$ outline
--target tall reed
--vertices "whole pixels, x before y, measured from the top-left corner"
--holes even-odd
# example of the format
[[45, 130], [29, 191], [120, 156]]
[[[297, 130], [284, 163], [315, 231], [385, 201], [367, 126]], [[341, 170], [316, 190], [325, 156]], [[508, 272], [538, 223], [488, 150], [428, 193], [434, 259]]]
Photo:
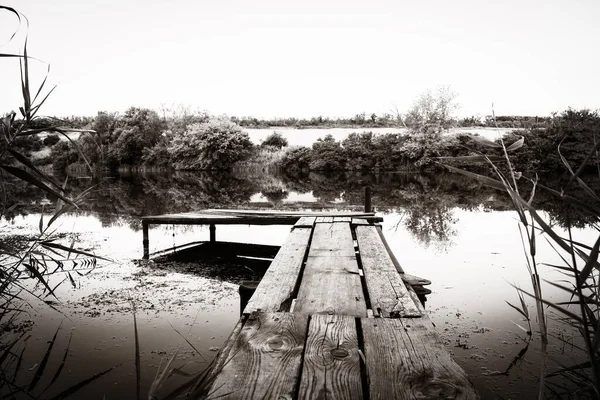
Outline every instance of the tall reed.
[[[524, 143], [524, 136], [507, 147], [501, 138], [497, 143], [473, 135], [475, 142], [500, 152], [504, 165], [497, 161], [499, 157], [481, 153], [471, 158], [488, 162], [494, 173], [494, 178], [467, 171], [448, 165], [444, 166], [453, 172], [475, 179], [483, 184], [505, 192], [510, 198], [519, 218], [521, 236], [525, 250], [526, 266], [531, 279], [531, 291], [517, 287], [521, 300], [523, 294], [535, 300], [538, 326], [541, 340], [541, 355], [539, 399], [543, 399], [549, 385], [545, 378], [559, 375], [573, 383], [576, 388], [575, 396], [579, 398], [600, 398], [600, 289], [598, 284], [600, 233], [594, 243], [581, 243], [573, 239], [571, 223], [567, 214], [567, 237], [562, 237], [560, 233], [538, 213], [532, 204], [537, 190], [545, 190], [560, 199], [566, 213], [572, 205], [588, 212], [597, 223], [600, 216], [600, 198], [582, 179], [583, 171], [592, 166], [598, 167], [597, 151], [600, 146], [598, 141], [575, 171], [561, 153], [561, 141], [557, 146], [557, 151], [570, 178], [567, 184], [559, 190], [546, 187], [535, 178], [525, 179], [520, 171], [515, 170], [511, 162], [510, 153], [522, 147]], [[551, 373], [547, 373], [547, 358], [549, 338], [546, 312], [548, 308], [558, 313], [561, 319], [578, 333], [583, 344], [577, 348], [585, 354], [586, 362], [564, 366]], [[563, 264], [544, 264], [567, 276], [567, 284], [561, 284], [541, 278], [538, 268], [537, 245], [540, 237], [544, 238], [561, 258]], [[542, 291], [542, 282], [555, 287], [564, 292], [570, 300], [566, 302], [553, 302], [547, 299]], [[585, 200], [573, 197], [570, 193], [572, 185], [578, 185], [588, 195]], [[531, 184], [529, 197], [525, 199], [517, 183], [524, 180]], [[509, 304], [529, 320], [526, 303], [522, 300], [520, 307]], [[600, 231], [598, 226], [594, 225], [595, 230]]]

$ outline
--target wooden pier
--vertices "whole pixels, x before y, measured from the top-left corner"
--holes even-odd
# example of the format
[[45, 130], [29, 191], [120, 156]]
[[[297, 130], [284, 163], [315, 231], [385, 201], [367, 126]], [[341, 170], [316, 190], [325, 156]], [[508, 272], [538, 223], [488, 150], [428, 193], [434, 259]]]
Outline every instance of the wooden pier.
[[[219, 354], [207, 379], [206, 398], [256, 399], [478, 399], [477, 394], [465, 373], [453, 360], [442, 344], [412, 286], [426, 284], [426, 280], [406, 275], [389, 249], [374, 214], [325, 213], [284, 218], [288, 213], [275, 215], [264, 213], [263, 218], [279, 218], [279, 222], [294, 220], [292, 230], [243, 310], [241, 318]], [[258, 217], [253, 212], [229, 214], [220, 210], [223, 223], [231, 223], [236, 215]], [[149, 217], [146, 222], [157, 223], [157, 217]]]

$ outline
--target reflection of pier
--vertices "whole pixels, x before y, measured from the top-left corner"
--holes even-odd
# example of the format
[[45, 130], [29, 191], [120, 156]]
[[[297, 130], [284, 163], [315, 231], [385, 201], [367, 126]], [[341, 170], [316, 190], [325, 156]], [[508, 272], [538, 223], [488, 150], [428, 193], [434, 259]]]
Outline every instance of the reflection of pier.
[[430, 283], [423, 279], [404, 274], [387, 245], [377, 222], [382, 220], [369, 213], [297, 213], [212, 210], [205, 213], [144, 218], [145, 255], [147, 256], [147, 224], [165, 223], [212, 224], [211, 239], [215, 241], [214, 226], [221, 223], [264, 224], [292, 224], [293, 228], [248, 302], [237, 325], [218, 357], [208, 378], [208, 398], [257, 398], [290, 399], [329, 398], [376, 399], [435, 398], [469, 399], [478, 397], [465, 373], [452, 359], [441, 343], [412, 286]]

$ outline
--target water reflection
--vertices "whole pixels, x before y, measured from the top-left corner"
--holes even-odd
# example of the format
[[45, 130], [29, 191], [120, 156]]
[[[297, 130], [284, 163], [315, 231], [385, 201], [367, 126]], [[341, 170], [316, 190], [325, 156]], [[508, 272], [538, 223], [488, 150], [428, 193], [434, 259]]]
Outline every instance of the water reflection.
[[[115, 176], [106, 176], [96, 180], [87, 177], [69, 176], [69, 190], [74, 197], [89, 187], [95, 186], [82, 205], [80, 211], [98, 216], [105, 227], [125, 223], [135, 230], [140, 229], [140, 216], [190, 211], [214, 207], [232, 207], [321, 208], [339, 207], [356, 210], [362, 208], [364, 187], [368, 185], [373, 188], [373, 203], [377, 211], [384, 214], [394, 212], [402, 215], [400, 222], [420, 243], [443, 251], [452, 245], [452, 238], [456, 235], [454, 209], [470, 210], [481, 209], [497, 211], [511, 209], [510, 200], [504, 194], [484, 186], [468, 178], [452, 174], [406, 174], [394, 173], [370, 174], [346, 172], [312, 173], [305, 175], [277, 175], [239, 171], [235, 173], [211, 172], [123, 172]], [[19, 205], [8, 217], [40, 211], [43, 205], [48, 209], [54, 200], [35, 188], [12, 182], [6, 185], [8, 198], [18, 199]], [[567, 222], [565, 209], [552, 194], [542, 190], [537, 190], [535, 206], [549, 213], [551, 219], [563, 227]], [[593, 223], [594, 219], [584, 212], [571, 207], [568, 211], [573, 224], [578, 227]], [[566, 184], [566, 178], [553, 176], [541, 180], [558, 189]], [[593, 191], [600, 188], [599, 179], [587, 180]], [[530, 189], [524, 182], [521, 186], [525, 197]], [[297, 199], [310, 198], [310, 204]], [[574, 190], [575, 197], [582, 194]], [[66, 177], [56, 177], [61, 181]]]

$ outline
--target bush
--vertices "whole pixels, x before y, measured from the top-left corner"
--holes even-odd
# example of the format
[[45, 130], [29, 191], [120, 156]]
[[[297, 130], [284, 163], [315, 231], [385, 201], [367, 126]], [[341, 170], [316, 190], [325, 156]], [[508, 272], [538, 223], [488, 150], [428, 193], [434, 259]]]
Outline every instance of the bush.
[[282, 171], [294, 173], [304, 172], [308, 172], [311, 159], [311, 149], [303, 146], [301, 147], [296, 147], [288, 148], [281, 159], [276, 166], [282, 170]]
[[51, 157], [53, 161], [53, 170], [59, 170], [64, 171], [67, 167], [70, 164], [77, 161], [79, 159], [79, 155], [78, 151], [73, 148], [69, 143], [65, 141], [61, 141], [51, 148]]
[[309, 165], [311, 170], [342, 170], [346, 168], [346, 162], [341, 145], [341, 143], [335, 140], [332, 135], [328, 134], [323, 139], [319, 138], [314, 144], [313, 142], [311, 160]]
[[269, 146], [274, 148], [281, 149], [288, 146], [288, 141], [281, 134], [277, 132], [274, 132], [268, 136], [261, 144], [261, 147], [265, 147]]
[[191, 124], [184, 133], [175, 135], [168, 149], [171, 155], [175, 168], [181, 170], [229, 170], [235, 162], [246, 159], [251, 153], [253, 145], [246, 133], [242, 131], [241, 127], [225, 117], [216, 118], [212, 117], [207, 123]]
[[370, 170], [375, 166], [375, 162], [373, 142], [373, 132], [365, 132], [360, 134], [356, 133], [351, 133], [342, 143], [345, 158], [347, 162], [347, 168], [351, 170]]
[[50, 134], [45, 137], [42, 142], [44, 146], [51, 147], [53, 146], [60, 141], [60, 137], [58, 135]]

